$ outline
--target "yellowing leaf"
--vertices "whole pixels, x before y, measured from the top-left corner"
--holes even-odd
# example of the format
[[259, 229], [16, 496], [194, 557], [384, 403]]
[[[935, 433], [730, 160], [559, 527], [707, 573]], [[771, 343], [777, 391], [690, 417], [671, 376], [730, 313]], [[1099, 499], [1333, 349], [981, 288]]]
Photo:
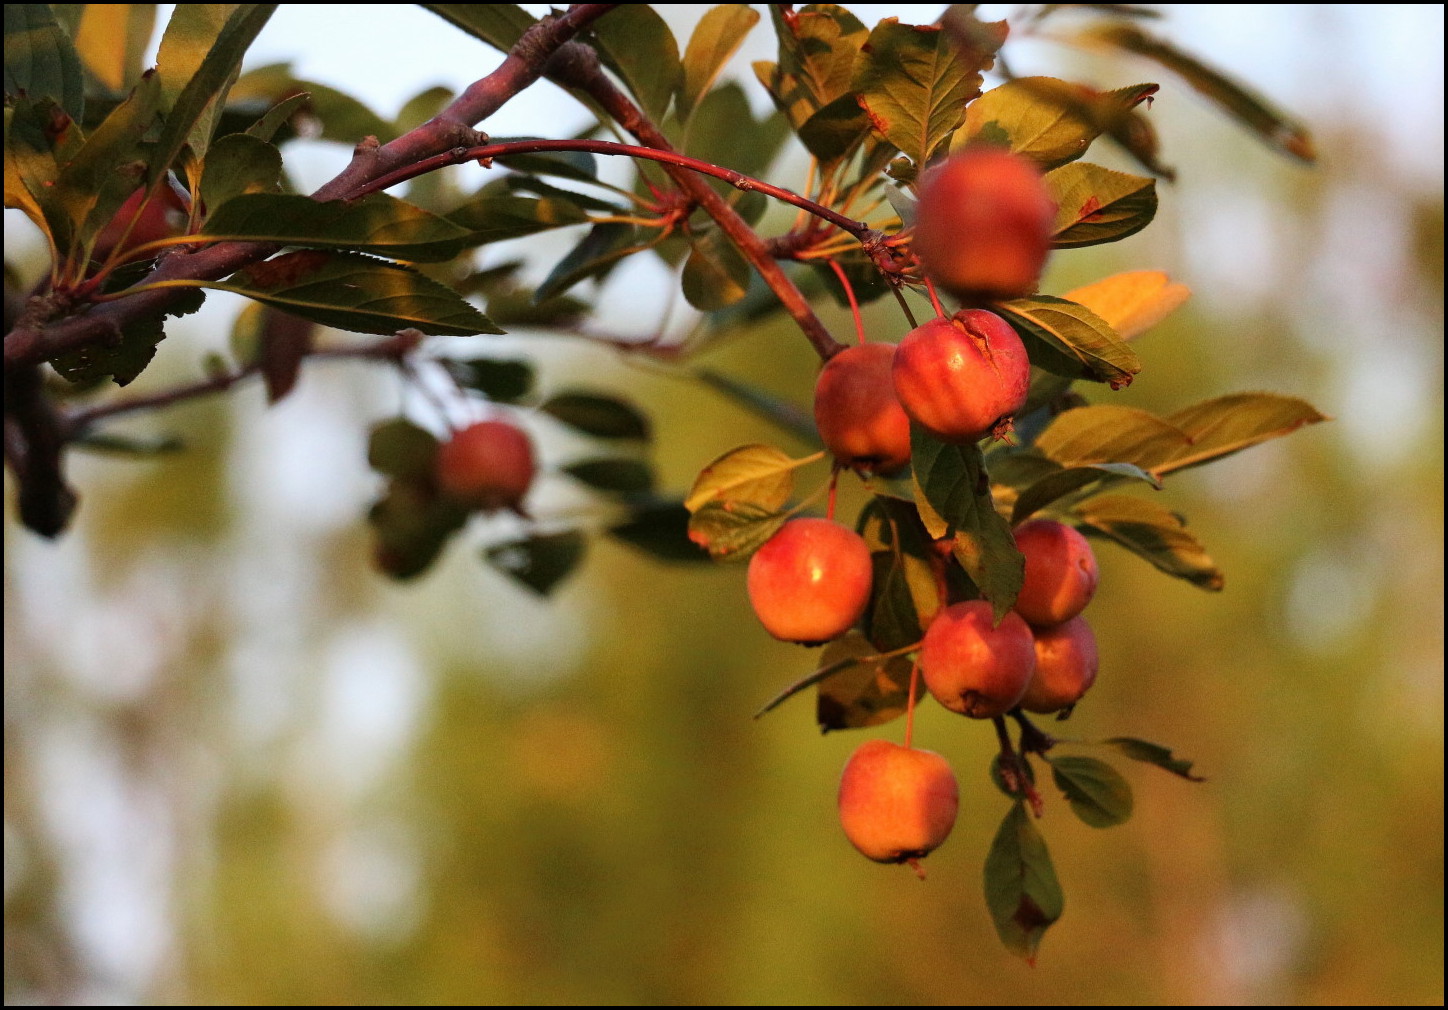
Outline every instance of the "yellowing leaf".
[[1131, 340], [1156, 325], [1187, 301], [1191, 293], [1187, 286], [1174, 282], [1163, 271], [1141, 270], [1116, 274], [1066, 293], [1063, 297], [1067, 300], [1085, 306], [1111, 325], [1122, 340]]

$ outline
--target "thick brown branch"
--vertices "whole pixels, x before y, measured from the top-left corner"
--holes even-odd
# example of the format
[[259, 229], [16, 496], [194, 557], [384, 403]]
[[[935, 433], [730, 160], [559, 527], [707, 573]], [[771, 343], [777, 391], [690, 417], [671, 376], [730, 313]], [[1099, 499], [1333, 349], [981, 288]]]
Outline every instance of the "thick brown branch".
[[61, 462], [65, 440], [62, 422], [45, 394], [39, 367], [31, 366], [5, 369], [4, 445], [6, 461], [17, 479], [19, 514], [24, 525], [42, 536], [55, 537], [65, 529], [78, 499], [64, 479]]

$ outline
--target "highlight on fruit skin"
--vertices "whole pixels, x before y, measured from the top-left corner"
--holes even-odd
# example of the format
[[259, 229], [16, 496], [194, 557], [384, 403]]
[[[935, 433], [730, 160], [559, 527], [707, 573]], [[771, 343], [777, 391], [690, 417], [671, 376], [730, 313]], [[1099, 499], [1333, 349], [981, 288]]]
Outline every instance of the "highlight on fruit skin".
[[1058, 626], [1033, 629], [1036, 660], [1034, 672], [1019, 705], [1027, 711], [1044, 714], [1057, 712], [1075, 705], [1094, 683], [1097, 676], [1099, 663], [1096, 639], [1084, 617], [1078, 616]]
[[1018, 614], [1009, 611], [997, 626], [992, 605], [983, 599], [953, 604], [937, 614], [924, 635], [919, 655], [921, 674], [930, 693], [947, 709], [972, 718], [983, 719], [1004, 715], [1017, 705], [1027, 689], [1035, 664], [1035, 647], [1030, 628]]
[[873, 576], [869, 548], [858, 534], [831, 519], [801, 518], [788, 521], [751, 557], [746, 582], [752, 607], [767, 631], [776, 639], [815, 646], [840, 636], [858, 621], [869, 600]]
[[958, 783], [947, 761], [935, 752], [899, 746], [889, 741], [877, 739], [866, 741], [851, 755], [842, 772], [838, 797], [839, 820], [848, 839], [861, 854], [878, 863], [912, 863], [941, 845], [951, 833], [958, 811]]
[[454, 433], [452, 437], [440, 445], [435, 460], [435, 474], [439, 490], [450, 500], [469, 509], [492, 511], [507, 508], [521, 513], [521, 504], [536, 475], [536, 464], [532, 441], [524, 430], [506, 421], [490, 420], [475, 423]]
[[1090, 544], [1080, 532], [1073, 527], [1051, 520], [1039, 519], [1026, 522], [1014, 530], [1015, 544], [1025, 558], [1024, 582], [1013, 608], [1033, 627], [1047, 627], [1061, 624], [1078, 616], [1092, 600], [1099, 581], [1099, 569]]
[[1039, 168], [1029, 160], [998, 147], [971, 147], [926, 170], [920, 184], [912, 248], [926, 277], [969, 304], [1008, 300], [1034, 293], [1050, 249], [1056, 209]]
[[987, 436], [1003, 437], [1011, 428], [1015, 415], [1024, 407], [1030, 385], [1030, 361], [1018, 334], [1003, 318], [986, 310], [972, 309], [956, 313], [952, 318], [934, 318], [909, 332], [896, 348], [892, 369], [892, 380], [897, 397], [906, 414], [943, 441], [958, 444], [973, 443]]
[[814, 415], [821, 439], [840, 464], [860, 471], [890, 476], [904, 469], [911, 459], [910, 421], [895, 392], [891, 373], [896, 347], [886, 343], [868, 343], [849, 346], [829, 359], [822, 368], [815, 386]]

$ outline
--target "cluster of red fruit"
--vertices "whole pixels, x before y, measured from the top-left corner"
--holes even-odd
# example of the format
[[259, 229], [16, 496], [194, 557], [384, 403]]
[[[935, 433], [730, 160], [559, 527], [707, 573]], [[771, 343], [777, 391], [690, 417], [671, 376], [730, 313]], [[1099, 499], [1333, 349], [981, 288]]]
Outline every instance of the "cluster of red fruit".
[[[983, 308], [968, 307], [948, 318], [942, 315], [909, 332], [899, 344], [865, 343], [842, 350], [825, 364], [817, 382], [814, 406], [820, 436], [840, 464], [864, 473], [895, 474], [910, 464], [912, 420], [942, 441], [961, 445], [1007, 434], [1027, 398], [1031, 365], [1019, 336], [1003, 318]], [[955, 602], [935, 613], [918, 648], [919, 672], [931, 694], [949, 710], [977, 719], [998, 718], [1018, 707], [1034, 712], [1056, 712], [1073, 706], [1096, 678], [1097, 658], [1094, 637], [1080, 614], [1097, 588], [1097, 566], [1088, 543], [1076, 530], [1057, 522], [1037, 519], [1015, 529], [1016, 545], [1025, 558], [1024, 584], [1013, 610], [997, 623], [989, 601]], [[971, 307], [1033, 293], [1049, 248], [1055, 208], [1034, 165], [1005, 151], [982, 148], [953, 157], [927, 173], [922, 182], [912, 246], [925, 276]], [[747, 579], [750, 600], [767, 631], [783, 640], [814, 644], [839, 637], [860, 619], [871, 596], [872, 567], [869, 549], [861, 536], [830, 519], [796, 519], [785, 524], [752, 558]], [[858, 850], [874, 861], [912, 863], [942, 843], [953, 826], [958, 804], [957, 782], [946, 760], [933, 752], [873, 739], [856, 750], [843, 770], [838, 807], [845, 833]]]

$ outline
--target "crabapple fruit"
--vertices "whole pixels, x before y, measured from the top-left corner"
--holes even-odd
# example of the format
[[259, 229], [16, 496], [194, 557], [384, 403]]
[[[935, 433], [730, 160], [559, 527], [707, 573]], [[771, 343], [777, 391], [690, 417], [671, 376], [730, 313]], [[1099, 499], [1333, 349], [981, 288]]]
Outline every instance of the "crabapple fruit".
[[458, 431], [438, 448], [435, 463], [435, 471], [438, 487], [448, 499], [467, 508], [488, 511], [508, 508], [517, 511], [535, 476], [536, 467], [532, 442], [523, 430], [508, 422], [493, 420], [476, 423]]
[[1098, 584], [1099, 572], [1092, 548], [1084, 536], [1075, 529], [1059, 522], [1044, 519], [1026, 522], [1014, 531], [1016, 545], [1025, 558], [1024, 582], [1013, 608], [1030, 624], [1037, 627], [1054, 626], [1070, 620], [1082, 612], [1092, 598]]
[[839, 637], [857, 621], [869, 600], [872, 580], [872, 562], [868, 546], [857, 533], [829, 519], [802, 518], [788, 521], [751, 557], [747, 579], [748, 594], [754, 610], [767, 631], [777, 639], [805, 644], [818, 644]]
[[814, 414], [821, 438], [839, 462], [858, 470], [890, 475], [903, 469], [909, 462], [911, 453], [909, 420], [896, 395], [891, 375], [895, 346], [883, 343], [866, 343], [848, 347], [831, 357], [821, 370], [815, 387]]
[[1083, 617], [1078, 616], [1058, 626], [1034, 629], [1036, 667], [1019, 705], [1030, 712], [1051, 713], [1074, 705], [1094, 683], [1098, 669], [1098, 653], [1094, 634]]
[[943, 441], [959, 444], [975, 442], [988, 435], [1000, 437], [1010, 430], [1014, 416], [1025, 404], [1030, 381], [1030, 362], [1018, 334], [1003, 318], [984, 310], [964, 310], [947, 319], [935, 318], [908, 333], [896, 349], [892, 369], [893, 386], [904, 412]]
[[974, 718], [991, 718], [1002, 715], [1017, 705], [1029, 684], [1035, 662], [1035, 649], [1030, 629], [1017, 613], [1011, 612], [996, 626], [991, 604], [983, 599], [953, 604], [937, 614], [924, 635], [919, 656], [921, 673], [930, 692], [947, 709]]
[[183, 231], [189, 206], [173, 188], [168, 181], [162, 184], [154, 196], [147, 201], [145, 187], [136, 189], [122, 204], [98, 234], [91, 253], [93, 260], [104, 261], [123, 242], [122, 250], [129, 250], [151, 242], [180, 235]]
[[912, 248], [927, 278], [969, 303], [1005, 300], [1032, 294], [1036, 289], [1050, 246], [1056, 209], [1038, 167], [1029, 160], [1000, 148], [982, 147], [964, 151], [927, 170], [921, 181]]
[[841, 776], [838, 803], [841, 824], [848, 839], [866, 858], [883, 863], [913, 862], [941, 845], [951, 832], [958, 810], [958, 785], [948, 762], [936, 752], [903, 747], [883, 739], [867, 740], [849, 758]]

